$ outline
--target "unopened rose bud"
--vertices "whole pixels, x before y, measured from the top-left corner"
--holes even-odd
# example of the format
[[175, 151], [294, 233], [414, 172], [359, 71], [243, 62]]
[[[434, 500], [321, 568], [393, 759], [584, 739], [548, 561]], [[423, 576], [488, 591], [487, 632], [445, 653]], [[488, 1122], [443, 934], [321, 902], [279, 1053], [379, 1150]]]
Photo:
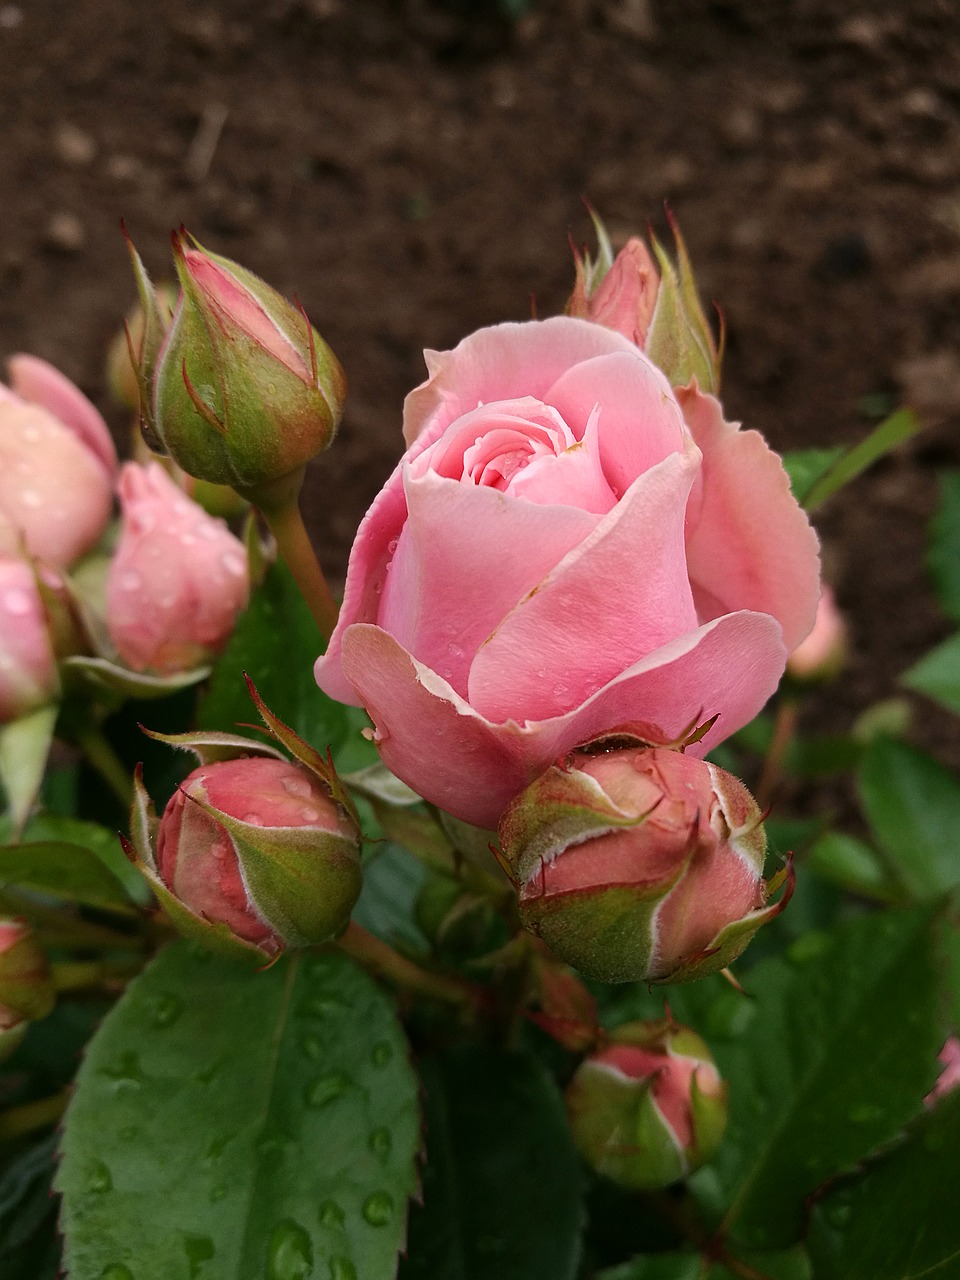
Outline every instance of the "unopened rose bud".
[[174, 260], [182, 292], [154, 368], [144, 375], [152, 381], [152, 400], [145, 412], [149, 425], [163, 447], [185, 471], [197, 478], [252, 491], [295, 474], [333, 439], [345, 392], [345, 379], [338, 361], [303, 313], [255, 275], [228, 259], [189, 246], [180, 235], [174, 236]]
[[303, 766], [275, 758], [252, 756], [202, 765], [187, 777], [168, 803], [157, 827], [155, 849], [148, 852], [147, 869], [175, 923], [181, 925], [186, 911], [188, 930], [201, 935], [213, 925], [225, 926], [234, 937], [271, 955], [288, 946], [300, 946], [327, 941], [346, 925], [361, 885], [358, 830], [351, 815], [338, 803], [323, 780]]
[[592, 1168], [627, 1188], [654, 1191], [669, 1186], [709, 1161], [718, 1149], [726, 1124], [726, 1090], [705, 1043], [690, 1029], [663, 1021], [627, 1024], [614, 1032], [612, 1044], [583, 1061], [567, 1088], [566, 1099], [572, 1134], [579, 1150]]
[[161, 282], [155, 289], [148, 304], [150, 308], [149, 318], [142, 301], [131, 308], [120, 331], [116, 333], [108, 349], [106, 365], [107, 380], [111, 391], [120, 403], [131, 410], [138, 410], [140, 403], [139, 370], [146, 357], [146, 347], [152, 340], [154, 359], [172, 317], [178, 294], [178, 287], [168, 282]]
[[110, 518], [116, 453], [108, 428], [97, 410], [72, 382], [46, 362], [28, 355], [18, 355], [9, 360], [10, 388], [0, 385], [0, 516], [4, 527], [3, 550], [25, 552], [58, 567], [69, 567], [96, 543]]
[[48, 619], [38, 587], [36, 571], [28, 561], [0, 553], [0, 725], [16, 719], [56, 699], [59, 689], [56, 660]]
[[174, 484], [161, 465], [154, 462], [145, 467], [130, 462], [123, 466], [118, 485], [122, 516], [120, 539], [109, 570], [106, 595], [108, 632], [122, 660], [133, 670], [169, 674], [202, 665], [223, 648], [250, 593], [245, 548], [220, 519], [209, 516]]
[[52, 1010], [55, 1000], [54, 991], [45, 955], [27, 923], [19, 920], [0, 918], [0, 1060], [9, 1055], [16, 1047], [25, 1032], [29, 1022], [45, 1017]]
[[839, 673], [846, 659], [847, 647], [847, 629], [843, 616], [837, 607], [832, 590], [824, 584], [818, 606], [814, 626], [807, 636], [791, 654], [787, 661], [787, 673], [797, 681], [828, 681]]
[[603, 274], [584, 256], [576, 255], [576, 283], [566, 309], [568, 315], [584, 318], [618, 331], [643, 349], [655, 307], [660, 278], [647, 248], [639, 238], [632, 237]]
[[504, 860], [517, 890], [522, 921], [560, 957], [589, 977], [610, 982], [643, 980], [652, 983], [685, 981], [722, 969], [741, 953], [758, 928], [785, 905], [766, 906], [767, 888], [762, 878], [766, 841], [759, 808], [742, 782], [719, 768], [672, 749], [643, 747], [599, 753], [579, 752], [548, 770], [509, 806], [499, 828]]

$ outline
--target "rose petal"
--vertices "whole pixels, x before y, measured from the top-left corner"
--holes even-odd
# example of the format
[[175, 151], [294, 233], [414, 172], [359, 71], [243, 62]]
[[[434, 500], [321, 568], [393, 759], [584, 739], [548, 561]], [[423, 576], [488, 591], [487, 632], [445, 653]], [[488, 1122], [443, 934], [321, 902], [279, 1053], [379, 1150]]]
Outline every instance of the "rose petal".
[[109, 429], [99, 412], [74, 383], [48, 362], [27, 354], [16, 354], [8, 362], [11, 385], [15, 393], [25, 400], [43, 407], [71, 430], [98, 460], [111, 478], [117, 467], [117, 454]]
[[544, 400], [555, 407], [576, 432], [576, 423], [585, 424], [595, 406], [600, 405], [599, 428], [600, 457], [607, 481], [620, 497], [637, 477], [672, 453], [682, 450], [687, 436], [681, 411], [664, 376], [641, 352], [632, 346], [627, 350], [603, 355], [582, 362], [566, 370], [544, 394]]
[[779, 626], [770, 616], [743, 612], [722, 617], [648, 655], [567, 715], [541, 722], [493, 724], [481, 717], [449, 684], [410, 655], [383, 629], [368, 625], [350, 626], [342, 643], [343, 673], [378, 728], [380, 754], [387, 767], [426, 799], [474, 826], [494, 830], [507, 804], [555, 760], [582, 743], [615, 729], [656, 722], [669, 742], [694, 720], [719, 714], [718, 722], [689, 752], [699, 756], [751, 720], [775, 689], [786, 660]]
[[[503, 721], [511, 715], [537, 721], [565, 713], [633, 663], [675, 637], [696, 630], [697, 620], [686, 572], [684, 552], [684, 509], [699, 463], [699, 451], [691, 444], [685, 454], [673, 453], [638, 478], [618, 505], [507, 615], [479, 651], [471, 669], [468, 688], [470, 704], [491, 721]], [[526, 560], [532, 539], [516, 543], [518, 561]]]
[[449, 681], [460, 693], [466, 693], [467, 675], [477, 649], [509, 611], [572, 549], [585, 540], [602, 517], [577, 508], [526, 502], [492, 488], [464, 484], [429, 472], [418, 478], [406, 477], [408, 516], [385, 581], [377, 619], [411, 654]]
[[407, 395], [404, 406], [404, 438], [409, 446], [428, 424], [441, 423], [443, 428], [481, 403], [530, 396], [543, 400], [543, 394], [569, 367], [598, 355], [618, 351], [636, 351], [632, 343], [617, 332], [587, 321], [559, 315], [535, 324], [507, 323], [482, 329], [464, 339], [456, 348], [447, 352], [425, 351], [429, 378]]
[[702, 501], [698, 517], [687, 534], [687, 563], [698, 603], [708, 616], [743, 608], [770, 614], [780, 622], [789, 653], [813, 627], [820, 590], [818, 538], [790, 491], [789, 481], [780, 460], [757, 431], [740, 431], [737, 425], [725, 422], [717, 399], [700, 392], [695, 382], [676, 392], [690, 431], [703, 453]]

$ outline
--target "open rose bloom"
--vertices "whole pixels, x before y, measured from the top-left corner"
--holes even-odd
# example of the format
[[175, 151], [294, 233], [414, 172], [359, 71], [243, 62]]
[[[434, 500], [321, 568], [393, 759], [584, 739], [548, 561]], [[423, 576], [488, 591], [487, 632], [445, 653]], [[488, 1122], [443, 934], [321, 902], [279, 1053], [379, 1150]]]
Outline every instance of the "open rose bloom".
[[385, 765], [431, 802], [478, 827], [494, 827], [507, 803], [559, 756], [601, 734], [629, 728], [648, 741], [671, 742], [693, 723], [718, 718], [693, 751], [701, 754], [754, 718], [778, 684], [788, 654], [812, 628], [819, 591], [818, 540], [791, 494], [782, 464], [760, 435], [724, 421], [719, 403], [693, 385], [675, 392], [655, 365], [625, 336], [582, 319], [559, 318], [478, 330], [450, 353], [426, 353], [430, 378], [407, 397], [403, 419], [408, 451], [365, 517], [353, 547], [340, 622], [315, 674], [329, 695], [368, 709]]

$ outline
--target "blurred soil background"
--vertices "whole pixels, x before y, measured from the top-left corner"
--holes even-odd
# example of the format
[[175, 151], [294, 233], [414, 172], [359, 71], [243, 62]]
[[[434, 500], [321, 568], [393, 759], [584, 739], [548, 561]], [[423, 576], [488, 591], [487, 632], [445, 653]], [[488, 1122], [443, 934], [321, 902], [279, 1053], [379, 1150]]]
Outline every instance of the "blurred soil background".
[[[168, 231], [182, 222], [207, 246], [242, 261], [288, 295], [296, 294], [346, 366], [351, 391], [338, 444], [312, 468], [305, 497], [310, 526], [329, 572], [340, 577], [358, 520], [399, 456], [402, 396], [423, 377], [422, 347], [448, 347], [482, 324], [560, 311], [573, 281], [568, 238], [590, 239], [584, 195], [600, 210], [617, 244], [650, 222], [663, 234], [665, 199], [682, 225], [705, 298], [721, 303], [728, 329], [723, 395], [728, 414], [762, 430], [778, 450], [858, 441], [888, 409], [910, 402], [932, 426], [818, 515], [828, 573], [853, 624], [853, 655], [844, 680], [813, 700], [812, 723], [843, 731], [870, 701], [893, 694], [897, 675], [948, 632], [923, 571], [926, 524], [936, 502], [938, 469], [960, 463], [960, 21], [954, 0], [904, 0], [896, 6], [827, 0], [150, 0], [0, 0], [0, 356], [27, 349], [56, 363], [96, 401], [123, 438], [128, 425], [106, 390], [103, 354], [134, 294], [119, 221], [122, 217], [155, 277], [169, 273]], [[958, 721], [917, 700], [914, 738], [960, 766]]]

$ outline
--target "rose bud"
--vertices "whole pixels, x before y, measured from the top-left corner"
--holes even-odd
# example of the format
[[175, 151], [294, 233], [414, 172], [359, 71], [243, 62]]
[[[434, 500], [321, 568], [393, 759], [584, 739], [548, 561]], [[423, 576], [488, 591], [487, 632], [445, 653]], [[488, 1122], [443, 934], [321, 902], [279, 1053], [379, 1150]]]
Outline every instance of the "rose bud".
[[56, 999], [45, 955], [35, 938], [29, 925], [24, 921], [0, 918], [0, 1061], [11, 1054], [24, 1035], [29, 1022], [46, 1017], [52, 1009]]
[[[116, 399], [127, 408], [137, 410], [140, 405], [140, 367], [148, 360], [147, 349], [152, 344], [154, 359], [172, 317], [179, 291], [176, 285], [165, 281], [151, 289], [150, 310], [146, 310], [142, 302], [135, 304], [128, 313], [122, 328], [113, 338], [107, 351], [106, 374], [109, 387]], [[136, 252], [130, 246], [132, 256]]]
[[701, 390], [716, 391], [719, 386], [722, 351], [718, 349], [698, 295], [686, 246], [675, 221], [669, 217], [677, 252], [676, 267], [656, 237], [650, 236], [660, 273], [641, 239], [632, 237], [615, 258], [608, 235], [599, 217], [592, 214], [599, 247], [596, 260], [575, 251], [576, 282], [566, 308], [567, 315], [583, 317], [623, 334], [644, 351], [667, 376], [674, 387], [685, 387], [695, 378]]
[[182, 292], [153, 368], [143, 370], [143, 382], [152, 381], [152, 398], [143, 411], [161, 446], [186, 471], [197, 478], [249, 491], [293, 475], [333, 440], [345, 393], [345, 379], [338, 361], [303, 313], [255, 275], [226, 258], [187, 245], [180, 233], [173, 237], [175, 264]]
[[106, 598], [108, 633], [122, 660], [133, 670], [169, 674], [202, 665], [223, 648], [250, 594], [246, 550], [221, 520], [209, 516], [180, 490], [156, 461], [144, 467], [129, 462], [122, 467], [118, 487], [122, 516], [120, 539], [108, 573]]
[[565, 1095], [574, 1142], [593, 1170], [633, 1190], [656, 1190], [671, 1185], [709, 1161], [718, 1150], [726, 1124], [726, 1089], [705, 1043], [690, 1029], [664, 1021], [631, 1023], [617, 1029], [610, 1045], [586, 1059], [576, 1071]]
[[642, 980], [651, 983], [686, 981], [722, 969], [741, 953], [756, 930], [786, 905], [764, 906], [768, 893], [762, 877], [766, 843], [761, 814], [752, 796], [739, 780], [717, 767], [671, 749], [642, 747], [594, 754], [578, 752], [547, 771], [507, 808], [499, 830], [504, 864], [517, 890], [522, 923], [545, 941], [558, 956], [590, 978], [611, 982]]
[[839, 673], [845, 662], [847, 651], [847, 628], [843, 616], [837, 607], [834, 595], [829, 586], [824, 585], [818, 606], [813, 629], [787, 659], [787, 674], [796, 680], [805, 682], [828, 681]]
[[274, 954], [288, 946], [300, 946], [327, 941], [346, 925], [360, 889], [359, 832], [351, 814], [324, 779], [306, 767], [270, 755], [213, 761], [193, 770], [170, 799], [150, 839], [144, 845], [143, 830], [155, 823], [138, 779], [133, 827], [141, 834], [137, 844], [140, 864], [178, 929], [208, 942]]
[[10, 389], [0, 384], [0, 516], [4, 527], [3, 550], [23, 551], [57, 567], [69, 567], [96, 543], [110, 518], [116, 454], [109, 430], [97, 410], [72, 382], [44, 361], [28, 355], [16, 355], [9, 361]]
[[0, 552], [0, 724], [8, 723], [54, 700], [59, 692], [56, 658], [47, 615], [38, 586], [36, 571], [28, 561]]
[[646, 354], [620, 333], [583, 319], [558, 315], [547, 320], [482, 328], [448, 352], [427, 352], [429, 379], [408, 395], [404, 408], [405, 455], [364, 518], [352, 548], [340, 618], [314, 674], [327, 695], [368, 710], [383, 765], [430, 803], [475, 827], [494, 830], [508, 804], [559, 757], [624, 724], [657, 725], [669, 744], [698, 716], [711, 726], [687, 753], [701, 756], [754, 718], [778, 686], [788, 654], [812, 628], [820, 589], [817, 541], [779, 460], [759, 434], [725, 421], [719, 401], [691, 385], [675, 391]]

